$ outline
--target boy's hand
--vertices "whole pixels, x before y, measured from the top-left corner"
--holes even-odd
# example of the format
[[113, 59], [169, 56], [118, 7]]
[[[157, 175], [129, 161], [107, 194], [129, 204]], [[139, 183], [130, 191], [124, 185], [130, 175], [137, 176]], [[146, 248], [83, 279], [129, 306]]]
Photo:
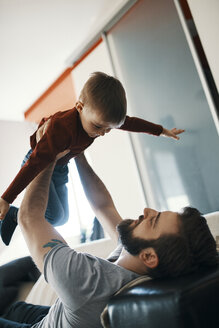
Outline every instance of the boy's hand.
[[5, 216], [9, 209], [9, 206], [8, 201], [7, 203], [4, 199], [0, 198], [0, 220], [3, 220]]
[[163, 132], [160, 134], [163, 136], [169, 137], [175, 139], [175, 140], [179, 140], [180, 138], [179, 139], [178, 134], [180, 134], [186, 131], [183, 129], [178, 129], [174, 128], [171, 130], [170, 130], [163, 128]]

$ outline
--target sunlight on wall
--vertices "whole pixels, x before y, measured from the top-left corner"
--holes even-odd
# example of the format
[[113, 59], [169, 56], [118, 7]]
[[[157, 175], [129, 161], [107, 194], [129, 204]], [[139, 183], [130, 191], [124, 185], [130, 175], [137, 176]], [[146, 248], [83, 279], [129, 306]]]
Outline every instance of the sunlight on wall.
[[78, 242], [80, 241], [80, 235], [82, 231], [88, 236], [90, 235], [92, 228], [93, 220], [95, 216], [87, 200], [82, 187], [76, 166], [73, 160], [69, 164], [69, 180], [68, 187], [69, 209], [69, 213], [70, 213], [68, 222], [63, 226], [56, 228], [64, 238], [72, 236], [78, 236], [79, 239]]

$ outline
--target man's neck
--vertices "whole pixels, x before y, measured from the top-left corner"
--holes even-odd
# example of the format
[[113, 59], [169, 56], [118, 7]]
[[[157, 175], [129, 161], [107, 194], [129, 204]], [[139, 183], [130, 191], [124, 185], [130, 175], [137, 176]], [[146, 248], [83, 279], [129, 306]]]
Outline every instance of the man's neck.
[[141, 275], [145, 275], [147, 273], [146, 270], [145, 266], [140, 260], [138, 256], [134, 256], [130, 254], [123, 248], [119, 258], [113, 263], [124, 268], [128, 270], [136, 273]]

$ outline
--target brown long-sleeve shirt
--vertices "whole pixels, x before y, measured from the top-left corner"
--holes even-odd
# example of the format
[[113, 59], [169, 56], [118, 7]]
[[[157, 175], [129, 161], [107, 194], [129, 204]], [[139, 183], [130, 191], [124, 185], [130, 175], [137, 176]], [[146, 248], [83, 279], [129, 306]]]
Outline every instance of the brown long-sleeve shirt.
[[[90, 137], [83, 128], [81, 123], [79, 113], [75, 108], [61, 112], [58, 112], [48, 118], [42, 119], [38, 127], [39, 128], [44, 122], [50, 118], [50, 123], [45, 133], [38, 143], [36, 141], [36, 131], [30, 138], [30, 144], [33, 151], [29, 159], [21, 169], [7, 189], [1, 197], [9, 203], [12, 203], [19, 193], [23, 191], [26, 186], [45, 168], [56, 159], [57, 154], [67, 149], [71, 151], [57, 162], [57, 163], [61, 165], [67, 164], [71, 158], [76, 156], [92, 144], [95, 139]], [[139, 118], [126, 116], [125, 123], [118, 129], [135, 132], [141, 132], [159, 136], [164, 128], [160, 125], [157, 125]]]

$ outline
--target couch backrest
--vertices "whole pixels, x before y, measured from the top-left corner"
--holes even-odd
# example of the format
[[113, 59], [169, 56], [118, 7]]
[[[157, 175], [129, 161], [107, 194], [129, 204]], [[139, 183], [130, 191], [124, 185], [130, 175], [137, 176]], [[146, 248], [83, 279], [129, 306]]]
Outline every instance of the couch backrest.
[[204, 269], [196, 273], [174, 279], [150, 280], [132, 287], [113, 297], [108, 305], [108, 318], [111, 328], [127, 328], [131, 327], [142, 328], [158, 328], [162, 327], [175, 328], [219, 328], [219, 265], [217, 268], [205, 270]]
[[[126, 288], [120, 293], [112, 298], [108, 305], [107, 315], [105, 317], [111, 328], [127, 328], [131, 327], [142, 328], [158, 328], [162, 327], [175, 328], [214, 328], [219, 327], [219, 266], [212, 269], [203, 269], [196, 273], [173, 279], [166, 279], [152, 280], [141, 282], [134, 287]], [[205, 216], [210, 229], [215, 239], [219, 239], [219, 210], [218, 212], [210, 213]]]

